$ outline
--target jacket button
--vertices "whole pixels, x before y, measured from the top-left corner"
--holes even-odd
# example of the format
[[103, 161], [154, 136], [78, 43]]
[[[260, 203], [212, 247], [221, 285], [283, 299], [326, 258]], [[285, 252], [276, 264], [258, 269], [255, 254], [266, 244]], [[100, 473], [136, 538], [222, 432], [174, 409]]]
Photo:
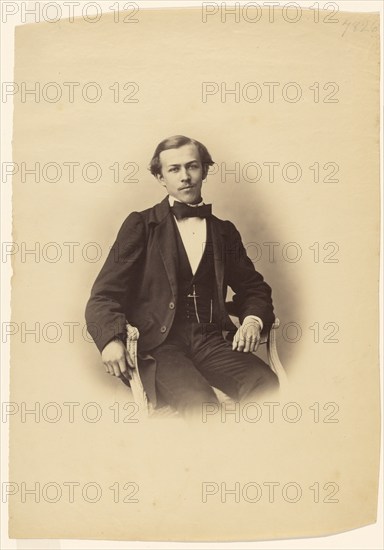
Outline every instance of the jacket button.
[[169, 305], [169, 309], [173, 310], [174, 308], [175, 310], [175, 306], [174, 302], [170, 302]]
[[161, 334], [162, 333], [165, 333], [167, 329], [167, 328], [166, 326], [162, 326], [160, 329]]

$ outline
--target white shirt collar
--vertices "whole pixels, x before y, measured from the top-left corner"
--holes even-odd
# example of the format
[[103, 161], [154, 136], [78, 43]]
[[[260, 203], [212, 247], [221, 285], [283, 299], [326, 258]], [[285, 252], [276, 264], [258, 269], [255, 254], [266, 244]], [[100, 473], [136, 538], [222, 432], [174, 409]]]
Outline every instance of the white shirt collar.
[[[170, 195], [168, 197], [169, 203], [171, 207], [173, 206], [175, 201], [178, 202], [182, 202], [180, 201], [174, 197]], [[196, 204], [188, 204], [188, 206], [194, 207], [204, 205], [204, 201], [202, 200], [200, 203]]]

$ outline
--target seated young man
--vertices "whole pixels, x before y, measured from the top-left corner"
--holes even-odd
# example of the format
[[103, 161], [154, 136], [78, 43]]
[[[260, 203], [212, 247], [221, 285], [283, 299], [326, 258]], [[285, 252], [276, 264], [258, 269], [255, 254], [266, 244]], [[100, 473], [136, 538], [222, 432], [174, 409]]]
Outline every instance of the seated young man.
[[[169, 404], [184, 415], [201, 413], [203, 403], [218, 403], [212, 385], [238, 401], [255, 401], [278, 386], [277, 377], [265, 363], [253, 353], [258, 347], [262, 330], [269, 330], [274, 320], [271, 289], [246, 254], [240, 235], [233, 223], [219, 219], [212, 212], [212, 205], [203, 203], [202, 186], [213, 160], [206, 147], [196, 140], [183, 136], [173, 136], [161, 142], [157, 147], [150, 164], [150, 171], [166, 189], [167, 195], [162, 202], [141, 212], [133, 212], [126, 218], [104, 265], [94, 284], [86, 310], [86, 317], [88, 329], [100, 351], [107, 372], [118, 377], [129, 378], [131, 368], [125, 346], [127, 321], [139, 330], [139, 366], [146, 390], [153, 404]], [[235, 334], [232, 344], [223, 338], [222, 330], [235, 330], [225, 306], [228, 285], [234, 292], [233, 300], [241, 325]]]

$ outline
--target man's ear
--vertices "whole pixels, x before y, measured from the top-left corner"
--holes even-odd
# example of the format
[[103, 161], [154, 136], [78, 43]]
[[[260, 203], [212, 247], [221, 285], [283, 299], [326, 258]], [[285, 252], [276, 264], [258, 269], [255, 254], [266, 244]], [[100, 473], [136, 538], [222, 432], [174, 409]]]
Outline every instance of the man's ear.
[[164, 186], [165, 185], [164, 180], [164, 179], [161, 173], [160, 174], [156, 174], [156, 177], [159, 182]]

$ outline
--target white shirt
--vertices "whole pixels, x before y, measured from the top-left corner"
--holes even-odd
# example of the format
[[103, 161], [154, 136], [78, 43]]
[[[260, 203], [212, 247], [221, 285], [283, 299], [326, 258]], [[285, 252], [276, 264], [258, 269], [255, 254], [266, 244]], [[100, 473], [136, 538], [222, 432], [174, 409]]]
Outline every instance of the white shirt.
[[[207, 230], [206, 218], [193, 217], [185, 218], [179, 220], [175, 217], [176, 224], [188, 258], [191, 268], [193, 274], [195, 274], [203, 255], [206, 244]], [[247, 319], [254, 319], [258, 321], [262, 331], [263, 327], [263, 322], [258, 316], [250, 315], [243, 320], [243, 326]], [[169, 195], [168, 199], [171, 207], [172, 207], [175, 201], [181, 202]], [[187, 205], [193, 207], [200, 206], [204, 204], [202, 200], [198, 205]]]
[[[178, 228], [191, 268], [193, 274], [195, 274], [203, 255], [206, 244], [207, 230], [206, 219], [197, 217], [190, 218], [186, 218], [179, 220], [175, 218], [176, 224]], [[169, 201], [171, 208], [177, 199], [169, 195]], [[197, 205], [188, 205], [191, 206], [199, 206], [203, 204], [203, 201]]]

